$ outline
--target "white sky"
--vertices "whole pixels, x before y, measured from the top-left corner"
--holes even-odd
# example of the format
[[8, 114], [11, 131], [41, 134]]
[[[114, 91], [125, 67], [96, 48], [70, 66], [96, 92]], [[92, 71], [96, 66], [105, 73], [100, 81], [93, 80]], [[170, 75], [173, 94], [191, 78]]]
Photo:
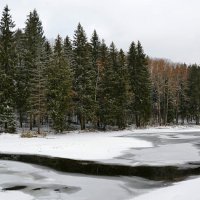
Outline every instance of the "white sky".
[[45, 35], [50, 39], [56, 37], [58, 33], [64, 38], [67, 34], [73, 39], [73, 34], [79, 21], [81, 23], [86, 31], [88, 38], [90, 38], [94, 29], [96, 29], [100, 37], [105, 39], [108, 46], [113, 40], [117, 47], [127, 51], [131, 42], [134, 41], [140, 40], [146, 53], [147, 54], [152, 57], [157, 57], [168, 58], [175, 62], [196, 63], [200, 64], [200, 0], [97, 0], [13, 0], [0, 0], [0, 4], [1, 14], [5, 5], [8, 4], [17, 27], [23, 28], [27, 16], [35, 7], [38, 12], [44, 27]]

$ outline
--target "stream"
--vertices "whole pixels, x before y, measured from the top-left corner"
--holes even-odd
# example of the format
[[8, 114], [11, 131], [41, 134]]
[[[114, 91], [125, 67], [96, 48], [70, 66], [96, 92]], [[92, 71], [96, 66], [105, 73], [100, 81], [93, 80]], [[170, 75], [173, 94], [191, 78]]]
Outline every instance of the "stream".
[[19, 191], [23, 193], [31, 196], [35, 200], [84, 200], [118, 200], [127, 199], [147, 192], [154, 188], [158, 188], [163, 186], [169, 184], [161, 181], [153, 181], [142, 178], [137, 177], [117, 176], [113, 177], [109, 176], [95, 176], [79, 174], [72, 174], [63, 172], [59, 172], [49, 168], [31, 164], [26, 164], [21, 162], [11, 161], [4, 161], [0, 160], [0, 196], [1, 198], [1, 193], [5, 195], [10, 193], [13, 191]]

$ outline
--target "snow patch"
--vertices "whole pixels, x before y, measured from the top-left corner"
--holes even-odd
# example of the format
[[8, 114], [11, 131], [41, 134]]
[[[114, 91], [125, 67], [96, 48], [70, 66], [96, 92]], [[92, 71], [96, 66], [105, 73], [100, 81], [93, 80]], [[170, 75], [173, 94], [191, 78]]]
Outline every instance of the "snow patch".
[[188, 199], [195, 200], [199, 200], [200, 198], [199, 188], [200, 184], [200, 178], [196, 178], [198, 179], [189, 180], [177, 183], [172, 186], [166, 187], [167, 188], [157, 189], [155, 190], [146, 194], [130, 199], [133, 200], [174, 200], [190, 200]]
[[35, 199], [31, 196], [27, 194], [21, 193], [23, 192], [15, 191], [7, 191], [9, 192], [5, 191], [1, 191], [0, 189], [0, 199], [3, 200], [31, 200]]
[[189, 162], [189, 161], [198, 162], [200, 157], [199, 156], [199, 151], [192, 144], [186, 143], [183, 143], [179, 144], [172, 144], [160, 146], [156, 148], [144, 149], [137, 151], [139, 150], [134, 150], [133, 152], [135, 156], [134, 155], [134, 159], [138, 162], [143, 165], [150, 165], [159, 166], [172, 165], [183, 164]]
[[200, 126], [198, 125], [182, 125], [184, 126], [179, 125], [175, 126], [175, 125], [173, 126], [159, 126], [155, 127], [149, 126], [148, 127], [144, 129], [140, 129], [130, 128], [131, 131], [135, 133], [170, 133], [174, 132], [172, 133], [183, 132], [200, 132]]

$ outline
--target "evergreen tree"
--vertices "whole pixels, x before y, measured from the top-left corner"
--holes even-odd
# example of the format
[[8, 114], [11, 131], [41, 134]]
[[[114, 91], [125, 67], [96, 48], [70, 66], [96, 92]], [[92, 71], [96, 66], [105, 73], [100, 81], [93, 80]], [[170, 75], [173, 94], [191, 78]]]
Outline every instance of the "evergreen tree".
[[119, 73], [120, 69], [118, 59], [118, 51], [116, 48], [114, 43], [112, 42], [109, 49], [109, 60], [110, 70], [111, 74], [109, 75], [110, 89], [110, 115], [112, 119], [111, 121], [111, 125], [117, 125], [117, 123], [120, 127], [122, 125], [119, 125], [119, 117], [121, 109], [120, 100], [119, 96], [121, 97], [120, 91], [121, 92], [122, 92], [120, 86], [120, 75]]
[[[135, 115], [135, 106], [134, 104], [135, 100], [134, 98], [135, 88], [137, 84], [137, 82], [135, 78], [136, 74], [136, 47], [134, 42], [132, 42], [130, 46], [127, 58], [128, 69], [129, 77], [128, 75], [129, 84], [130, 88], [128, 89], [130, 90], [129, 92], [130, 96], [129, 94], [130, 101], [129, 99], [129, 105], [130, 115], [133, 114]], [[132, 118], [131, 123], [133, 123], [133, 119]]]
[[180, 123], [184, 124], [184, 121], [185, 119], [188, 115], [189, 104], [188, 89], [188, 71], [189, 71], [187, 66], [188, 65], [184, 64], [180, 67], [182, 72], [181, 75], [181, 81], [179, 82], [180, 94], [180, 102], [178, 106], [179, 106], [179, 114], [181, 118], [182, 122]]
[[109, 65], [109, 55], [108, 48], [103, 40], [100, 45], [99, 50], [98, 66], [99, 70], [98, 90], [97, 97], [97, 102], [98, 106], [96, 116], [97, 114], [97, 124], [98, 128], [105, 129], [107, 124], [106, 119], [106, 110], [107, 110], [105, 105], [107, 104], [107, 100], [105, 90], [106, 82], [107, 82], [106, 70]]
[[74, 70], [74, 86], [73, 84], [75, 94], [74, 103], [75, 101], [76, 111], [81, 125], [81, 129], [85, 129], [85, 125], [87, 121], [93, 121], [93, 120], [95, 116], [94, 99], [95, 77], [94, 68], [93, 70], [92, 65], [90, 51], [89, 44], [88, 44], [86, 35], [84, 30], [80, 23], [79, 23], [76, 31], [75, 32], [73, 44], [74, 56], [75, 63]]
[[74, 55], [73, 50], [72, 43], [69, 37], [67, 36], [64, 40], [64, 54], [66, 58], [66, 59], [68, 62], [69, 66], [73, 73], [74, 69], [75, 62], [74, 59]]
[[188, 82], [189, 86], [188, 90], [189, 102], [189, 113], [193, 120], [194, 118], [197, 124], [199, 124], [200, 116], [200, 77], [200, 67], [196, 65], [192, 65], [189, 70], [189, 75]]
[[0, 81], [0, 124], [4, 126], [4, 131], [9, 132], [14, 132], [15, 130], [15, 116], [14, 111], [15, 103], [14, 105], [15, 89], [14, 82], [15, 68], [16, 56], [15, 52], [14, 37], [14, 33], [13, 29], [15, 26], [14, 22], [12, 20], [8, 6], [6, 6], [3, 11], [2, 17], [0, 23]]
[[99, 111], [99, 106], [98, 102], [99, 96], [99, 91], [100, 73], [100, 65], [99, 61], [100, 57], [100, 46], [101, 44], [97, 33], [95, 29], [94, 31], [91, 38], [90, 43], [91, 58], [92, 62], [92, 67], [94, 71], [94, 82], [95, 86], [94, 91], [94, 103], [95, 115], [95, 119], [93, 120], [95, 125], [98, 126], [99, 126], [99, 115], [98, 117]]
[[29, 104], [30, 125], [30, 129], [32, 129], [32, 123], [37, 124], [38, 129], [38, 133], [40, 133], [40, 128], [41, 122], [46, 112], [46, 90], [45, 92], [46, 86], [46, 80], [45, 71], [46, 73], [45, 64], [46, 58], [44, 45], [45, 43], [45, 39], [43, 33], [43, 27], [36, 10], [35, 10], [29, 14], [26, 22], [25, 33], [25, 48], [26, 46], [25, 64], [28, 70], [28, 74], [29, 82], [28, 86], [29, 88], [29, 100], [28, 98]]
[[94, 94], [95, 101], [96, 103], [97, 99], [98, 85], [100, 73], [99, 70], [100, 70], [99, 67], [98, 63], [99, 55], [100, 43], [99, 38], [95, 29], [92, 35], [91, 42], [90, 41], [91, 49], [92, 65], [95, 72], [95, 96]]
[[51, 45], [50, 45], [49, 41], [46, 40], [44, 46], [46, 57], [47, 63], [49, 61], [51, 56], [53, 52], [52, 51]]
[[72, 90], [71, 74], [69, 66], [69, 63], [65, 56], [63, 48], [62, 40], [60, 36], [58, 36], [55, 42], [54, 50], [51, 62], [50, 63], [50, 67], [48, 71], [48, 104], [50, 115], [53, 121], [53, 127], [57, 132], [61, 132], [67, 128], [66, 126], [66, 122], [67, 114], [69, 113], [71, 105], [71, 88]]
[[150, 77], [149, 72], [147, 66], [147, 61], [146, 56], [143, 51], [143, 49], [139, 41], [136, 47], [134, 43], [135, 42], [132, 42], [128, 53], [128, 60], [129, 78], [132, 92], [134, 96], [132, 107], [132, 110], [135, 115], [136, 126], [139, 127], [146, 124], [149, 120], [151, 115], [151, 88]]
[[105, 45], [104, 41], [103, 41], [100, 47], [100, 60], [101, 78], [99, 86], [100, 97], [99, 98], [99, 112], [101, 125], [103, 129], [105, 129], [107, 125], [115, 125], [116, 121], [116, 111], [117, 107], [116, 102], [116, 92], [117, 88], [115, 87], [116, 85], [116, 81], [115, 77], [116, 74], [114, 70], [116, 67], [117, 50], [115, 48], [114, 43], [111, 44], [110, 49]]
[[28, 107], [28, 90], [27, 85], [29, 80], [27, 75], [28, 73], [26, 66], [25, 65], [24, 55], [25, 57], [24, 38], [24, 33], [19, 29], [18, 29], [15, 34], [16, 52], [17, 57], [16, 68], [16, 76], [15, 81], [16, 79], [16, 86], [15, 84], [16, 90], [16, 95], [15, 97], [16, 107], [19, 117], [20, 127], [22, 127], [22, 124], [26, 115], [26, 114]]
[[128, 77], [126, 61], [126, 57], [122, 49], [119, 51], [118, 58], [118, 71], [117, 69], [118, 77], [118, 82], [117, 93], [118, 107], [117, 120], [117, 124], [120, 129], [121, 127], [121, 129], [126, 127], [127, 117], [128, 96], [128, 80], [127, 82]]
[[127, 91], [126, 72], [126, 62], [124, 53], [121, 49], [119, 53], [113, 42], [112, 42], [110, 46], [109, 53], [109, 60], [110, 70], [107, 72], [111, 74], [110, 75], [108, 74], [109, 89], [110, 95], [109, 93], [110, 99], [109, 98], [110, 105], [110, 109], [109, 113], [111, 121], [109, 122], [113, 125], [116, 125], [121, 129], [125, 128], [126, 124], [126, 107]]

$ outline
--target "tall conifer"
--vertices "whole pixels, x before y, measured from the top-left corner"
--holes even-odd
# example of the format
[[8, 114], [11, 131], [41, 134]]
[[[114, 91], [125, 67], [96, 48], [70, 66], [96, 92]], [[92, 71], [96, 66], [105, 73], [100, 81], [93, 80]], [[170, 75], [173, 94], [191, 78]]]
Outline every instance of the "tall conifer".
[[149, 120], [151, 116], [151, 89], [150, 76], [147, 65], [147, 60], [146, 56], [143, 51], [143, 49], [139, 41], [136, 46], [132, 41], [128, 54], [128, 60], [129, 78], [133, 95], [133, 97], [132, 110], [135, 116], [135, 118], [136, 126], [139, 127], [145, 125]]
[[192, 119], [195, 119], [197, 125], [198, 124], [200, 123], [200, 77], [200, 68], [197, 64], [190, 66], [189, 71], [189, 76], [188, 80], [189, 88], [188, 92], [189, 100], [189, 113]]
[[15, 99], [17, 112], [19, 117], [20, 127], [22, 127], [23, 123], [24, 120], [26, 116], [26, 112], [28, 111], [28, 90], [27, 85], [29, 81], [27, 76], [28, 72], [27, 68], [25, 65], [25, 56], [24, 37], [24, 33], [21, 31], [23, 30], [18, 29], [15, 34], [16, 52], [17, 59], [16, 66], [16, 83], [15, 88], [16, 86], [16, 92]]
[[8, 6], [6, 6], [3, 11], [2, 17], [0, 23], [0, 80], [1, 78], [0, 85], [0, 122], [4, 128], [3, 130], [7, 132], [14, 132], [15, 130], [15, 115], [14, 111], [15, 103], [14, 105], [15, 89], [14, 81], [15, 77], [15, 70], [16, 56], [14, 38], [14, 33], [13, 29], [15, 26], [14, 22], [12, 20]]
[[25, 33], [25, 43], [26, 51], [25, 64], [28, 70], [29, 84], [28, 83], [29, 91], [29, 103], [30, 125], [30, 129], [32, 129], [32, 123], [37, 124], [39, 134], [40, 132], [40, 128], [43, 117], [46, 112], [46, 99], [45, 88], [46, 84], [45, 67], [45, 49], [44, 47], [45, 41], [42, 24], [39, 18], [38, 14], [36, 10], [35, 10], [29, 14], [26, 22]]
[[73, 44], [74, 56], [75, 63], [74, 70], [74, 81], [75, 101], [76, 111], [81, 125], [81, 129], [85, 129], [85, 125], [87, 121], [93, 121], [94, 115], [95, 115], [94, 102], [95, 75], [94, 70], [92, 66], [90, 50], [89, 44], [88, 44], [86, 35], [84, 30], [80, 23], [79, 23], [76, 31], [75, 32]]
[[48, 85], [47, 83], [48, 90], [47, 94], [48, 100], [48, 109], [50, 113], [50, 115], [53, 121], [53, 127], [57, 132], [61, 132], [67, 128], [67, 115], [70, 111], [71, 107], [71, 97], [72, 81], [71, 72], [69, 67], [69, 63], [66, 57], [65, 56], [61, 37], [59, 36], [58, 36], [55, 42], [55, 44], [53, 54], [48, 72]]

